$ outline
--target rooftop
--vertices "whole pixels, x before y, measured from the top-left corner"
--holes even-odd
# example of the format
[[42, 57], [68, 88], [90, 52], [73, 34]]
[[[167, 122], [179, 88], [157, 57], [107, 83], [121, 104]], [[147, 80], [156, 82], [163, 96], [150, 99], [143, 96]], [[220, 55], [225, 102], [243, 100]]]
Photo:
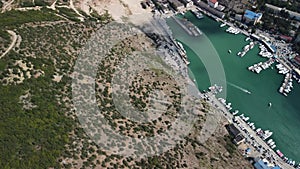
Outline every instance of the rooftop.
[[262, 16], [262, 13], [256, 13], [252, 11], [248, 10], [246, 10], [244, 16], [250, 19], [254, 19], [258, 18]]
[[240, 134], [240, 132], [233, 124], [229, 124], [227, 127], [228, 131], [235, 137]]
[[260, 160], [254, 164], [255, 169], [270, 169], [264, 161]]
[[217, 0], [209, 0], [210, 2], [214, 4], [217, 3]]

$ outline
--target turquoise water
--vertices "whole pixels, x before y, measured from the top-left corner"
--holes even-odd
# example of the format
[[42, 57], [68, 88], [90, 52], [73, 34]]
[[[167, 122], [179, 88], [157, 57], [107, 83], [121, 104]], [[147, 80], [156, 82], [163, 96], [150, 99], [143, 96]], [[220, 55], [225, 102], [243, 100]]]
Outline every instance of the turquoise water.
[[[184, 15], [197, 26], [205, 34], [197, 38], [189, 36], [176, 22], [171, 19], [166, 20], [171, 29], [175, 38], [182, 43], [187, 52], [190, 63], [189, 67], [192, 74], [192, 78], [196, 79], [199, 90], [206, 90], [212, 84], [216, 83], [226, 87], [228, 93], [222, 93], [222, 96], [226, 96], [227, 101], [232, 103], [233, 110], [237, 109], [242, 113], [250, 117], [250, 121], [255, 123], [256, 127], [273, 131], [272, 139], [276, 141], [276, 149], [280, 149], [286, 156], [294, 160], [300, 161], [300, 105], [298, 100], [300, 92], [300, 85], [294, 81], [294, 90], [286, 97], [277, 92], [285, 76], [277, 73], [275, 65], [273, 65], [274, 69], [263, 70], [260, 74], [253, 73], [246, 68], [258, 62], [267, 60], [258, 55], [259, 50], [257, 45], [242, 58], [236, 55], [237, 52], [241, 51], [244, 45], [250, 43], [245, 41], [245, 36], [240, 34], [236, 35], [229, 34], [225, 32], [226, 27], [220, 28], [219, 23], [207, 17], [203, 19], [199, 20], [190, 13]], [[251, 92], [251, 94], [244, 93], [243, 88]], [[272, 102], [272, 106], [268, 107], [268, 102]], [[228, 52], [229, 48], [232, 52], [230, 55]], [[219, 58], [220, 64], [216, 58]]]

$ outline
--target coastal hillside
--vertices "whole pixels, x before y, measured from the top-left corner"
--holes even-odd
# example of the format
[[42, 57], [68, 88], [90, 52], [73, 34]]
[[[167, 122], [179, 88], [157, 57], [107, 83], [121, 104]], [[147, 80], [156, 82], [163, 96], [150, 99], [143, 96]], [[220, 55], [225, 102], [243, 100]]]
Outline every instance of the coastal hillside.
[[[243, 168], [252, 168], [251, 164], [242, 156], [242, 152], [233, 144], [232, 139], [225, 127], [228, 122], [222, 118], [218, 124], [216, 131], [204, 142], [199, 141], [198, 137], [208, 117], [215, 110], [204, 100], [200, 99], [195, 102], [194, 107], [196, 109], [195, 122], [187, 135], [175, 146], [160, 154], [143, 158], [124, 157], [113, 152], [104, 150], [102, 146], [93, 140], [86, 131], [74, 107], [72, 88], [72, 81], [74, 77], [74, 67], [83, 47], [96, 32], [115, 20], [125, 22], [136, 12], [146, 12], [145, 16], [151, 15], [150, 11], [141, 11], [139, 3], [116, 1], [92, 1], [84, 3], [83, 1], [41, 0], [31, 1], [27, 0], [15, 1], [1, 1], [0, 28], [0, 101], [1, 105], [0, 114], [0, 168], [20, 168], [24, 169], [41, 168], [158, 168], [211, 168], [220, 169]], [[156, 69], [145, 69], [129, 79], [133, 79], [129, 86], [130, 93], [128, 101], [138, 110], [142, 111], [149, 110], [151, 91], [161, 90], [166, 96], [169, 106], [166, 106], [166, 112], [157, 120], [144, 124], [137, 123], [124, 117], [117, 111], [112, 98], [112, 74], [123, 59], [135, 52], [144, 52], [156, 50], [158, 43], [155, 38], [141, 32], [142, 33], [123, 39], [108, 51], [104, 60], [99, 63], [95, 83], [96, 102], [111, 126], [117, 131], [128, 137], [135, 138], [152, 137], [170, 128], [172, 123], [180, 112], [180, 101], [183, 96], [173, 78], [164, 72]], [[141, 20], [135, 18], [131, 21], [135, 24], [146, 22], [146, 17]], [[130, 147], [130, 143], [121, 147]], [[163, 62], [158, 57], [158, 62]], [[84, 79], [78, 78], [78, 82]], [[123, 11], [120, 16], [119, 11]], [[143, 149], [144, 145], [139, 146]], [[137, 25], [141, 27], [146, 25]]]

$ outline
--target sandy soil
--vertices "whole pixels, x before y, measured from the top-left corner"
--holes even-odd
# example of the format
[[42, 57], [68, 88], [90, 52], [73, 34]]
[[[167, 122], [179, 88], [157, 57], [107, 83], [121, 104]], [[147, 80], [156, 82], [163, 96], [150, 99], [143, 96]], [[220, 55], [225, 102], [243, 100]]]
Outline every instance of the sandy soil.
[[83, 11], [88, 14], [90, 14], [91, 10], [98, 12], [100, 14], [105, 13], [106, 9], [110, 15], [111, 14], [114, 20], [121, 22], [123, 22], [125, 18], [128, 18], [130, 22], [134, 23], [135, 24], [140, 24], [149, 21], [149, 17], [153, 16], [152, 15], [150, 10], [146, 10], [142, 8], [141, 8], [140, 4], [141, 0], [81, 0], [83, 1], [76, 0], [74, 3], [75, 7]]
[[11, 8], [12, 3], [13, 5], [14, 0], [10, 0], [12, 1], [9, 1], [3, 4], [3, 6], [1, 10], [1, 13], [3, 13], [7, 10], [10, 10]]

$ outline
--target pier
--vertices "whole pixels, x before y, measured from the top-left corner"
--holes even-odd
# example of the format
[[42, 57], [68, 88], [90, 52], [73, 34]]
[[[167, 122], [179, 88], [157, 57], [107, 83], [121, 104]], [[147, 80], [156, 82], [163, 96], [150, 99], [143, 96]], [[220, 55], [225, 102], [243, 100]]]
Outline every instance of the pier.
[[192, 36], [196, 36], [196, 37], [201, 35], [202, 33], [196, 26], [187, 20], [185, 19], [181, 19], [177, 18], [174, 16], [171, 17], [185, 30], [188, 34]]

